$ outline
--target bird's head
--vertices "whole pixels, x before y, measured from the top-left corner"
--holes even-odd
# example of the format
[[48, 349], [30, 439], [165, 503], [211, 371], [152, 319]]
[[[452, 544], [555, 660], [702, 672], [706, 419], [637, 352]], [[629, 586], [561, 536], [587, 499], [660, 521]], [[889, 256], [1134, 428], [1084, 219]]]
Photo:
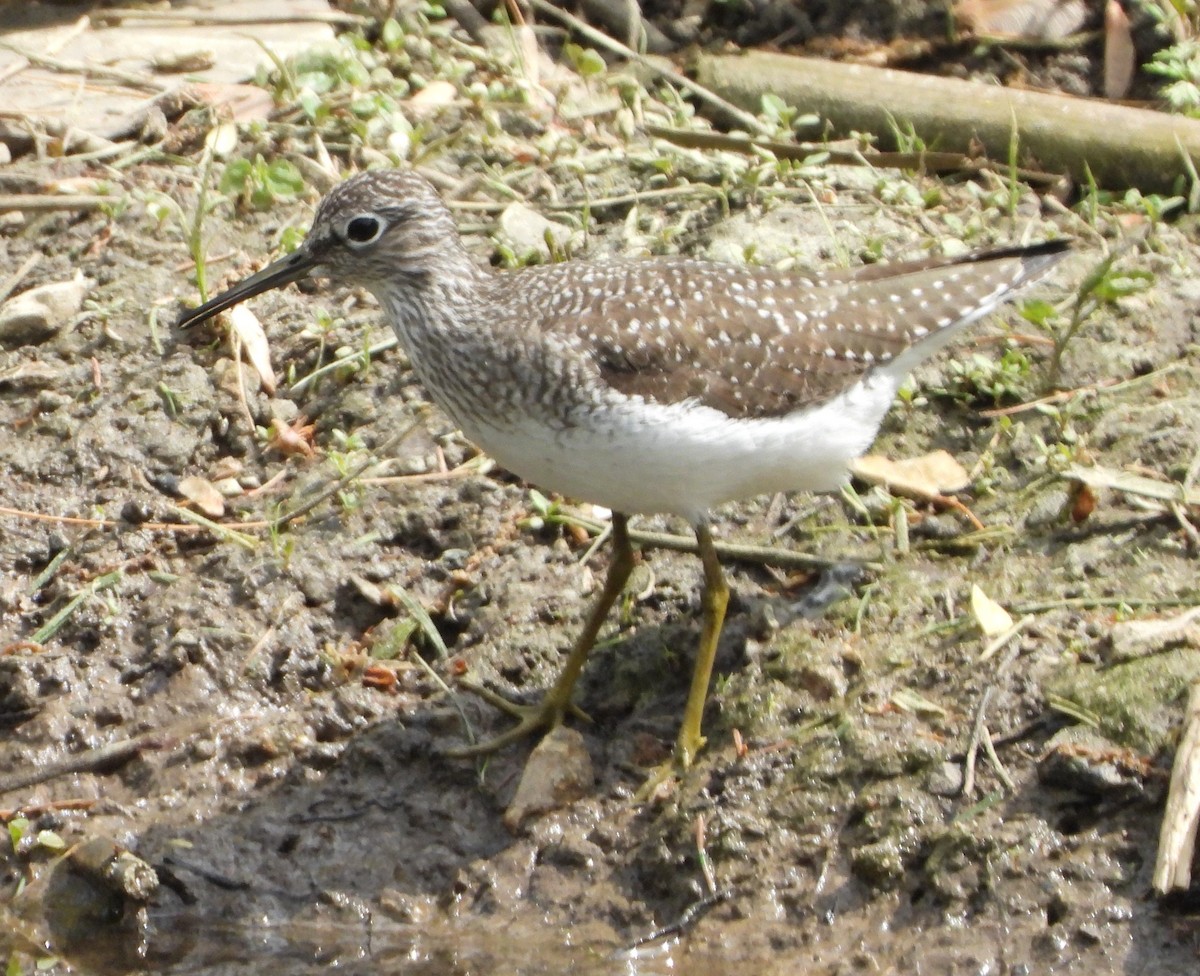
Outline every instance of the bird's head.
[[313, 275], [329, 277], [341, 283], [362, 286], [376, 293], [397, 288], [422, 288], [433, 278], [470, 266], [451, 214], [430, 183], [415, 172], [404, 170], [365, 171], [334, 187], [320, 203], [310, 230], [300, 247], [203, 304], [184, 313], [177, 324], [183, 329], [197, 324], [249, 298]]

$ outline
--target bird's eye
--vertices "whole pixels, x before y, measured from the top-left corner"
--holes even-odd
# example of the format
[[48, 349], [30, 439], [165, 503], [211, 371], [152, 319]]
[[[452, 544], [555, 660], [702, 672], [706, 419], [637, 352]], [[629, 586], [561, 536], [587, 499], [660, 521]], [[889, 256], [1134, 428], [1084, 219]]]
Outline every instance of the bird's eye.
[[378, 218], [368, 215], [356, 216], [348, 222], [345, 229], [346, 240], [354, 244], [367, 244], [373, 242], [381, 234], [383, 227], [382, 223]]

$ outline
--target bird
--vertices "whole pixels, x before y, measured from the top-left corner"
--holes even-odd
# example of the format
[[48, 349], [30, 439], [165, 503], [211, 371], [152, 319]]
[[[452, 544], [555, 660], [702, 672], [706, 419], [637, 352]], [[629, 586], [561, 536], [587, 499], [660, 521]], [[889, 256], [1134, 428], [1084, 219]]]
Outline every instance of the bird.
[[1044, 277], [1071, 249], [1069, 238], [841, 270], [792, 273], [678, 257], [575, 261], [500, 271], [475, 260], [463, 242], [451, 212], [431, 183], [412, 168], [363, 171], [334, 186], [318, 205], [310, 230], [298, 248], [179, 317], [178, 326], [191, 327], [249, 298], [313, 275], [373, 292], [428, 395], [472, 442], [511, 472], [536, 486], [611, 510], [611, 556], [606, 578], [555, 681], [537, 704], [520, 704], [473, 683], [466, 686], [517, 719], [510, 729], [486, 741], [447, 751], [456, 756], [482, 755], [558, 726], [572, 710], [574, 689], [604, 622], [628, 581], [635, 559], [628, 528], [630, 516], [653, 513], [681, 516], [692, 526], [703, 571], [700, 643], [669, 769], [686, 771], [705, 744], [702, 721], [729, 593], [710, 527], [710, 512], [725, 503], [788, 490], [830, 491], [846, 483], [850, 464], [868, 449], [907, 374], [973, 323], [990, 314], [1018, 290]]

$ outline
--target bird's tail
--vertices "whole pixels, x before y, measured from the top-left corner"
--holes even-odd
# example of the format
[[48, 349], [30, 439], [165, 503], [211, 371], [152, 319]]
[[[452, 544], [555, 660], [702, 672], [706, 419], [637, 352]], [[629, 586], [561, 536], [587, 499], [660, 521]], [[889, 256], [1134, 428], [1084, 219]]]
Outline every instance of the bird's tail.
[[857, 280], [886, 278], [895, 281], [897, 293], [908, 287], [919, 287], [925, 292], [935, 294], [946, 310], [936, 327], [886, 364], [882, 369], [901, 378], [952, 340], [960, 330], [991, 313], [1020, 289], [1044, 277], [1071, 249], [1071, 240], [1060, 239], [978, 252], [963, 256], [874, 266], [862, 270]]

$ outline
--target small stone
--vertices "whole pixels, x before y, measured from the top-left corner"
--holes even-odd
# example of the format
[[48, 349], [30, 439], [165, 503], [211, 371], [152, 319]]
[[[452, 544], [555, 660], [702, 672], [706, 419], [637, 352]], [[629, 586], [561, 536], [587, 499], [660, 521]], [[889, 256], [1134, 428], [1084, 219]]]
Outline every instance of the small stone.
[[1092, 730], [1082, 726], [1075, 726], [1059, 731], [1050, 739], [1038, 767], [1039, 780], [1049, 786], [1072, 791], [1088, 796], [1115, 799], [1135, 799], [1144, 795], [1143, 778], [1137, 768], [1137, 754], [1122, 748]]
[[552, 221], [522, 204], [514, 203], [505, 208], [499, 219], [499, 236], [520, 258], [533, 252], [543, 260], [551, 258], [549, 239], [559, 248], [575, 243], [577, 232], [566, 225]]
[[12, 347], [42, 343], [69, 325], [82, 306], [82, 301], [93, 283], [77, 271], [75, 278], [69, 281], [52, 283], [31, 289], [11, 299], [0, 307], [0, 345]]
[[581, 735], [572, 729], [560, 725], [544, 737], [529, 757], [515, 795], [503, 818], [506, 828], [515, 832], [530, 818], [564, 807], [585, 796], [592, 788], [594, 781], [593, 765]]
[[948, 761], [939, 764], [932, 769], [927, 777], [926, 788], [932, 795], [949, 797], [958, 796], [962, 791], [964, 780], [963, 768], [960, 764]]
[[408, 924], [418, 925], [426, 923], [436, 915], [436, 900], [430, 895], [415, 895], [393, 889], [386, 889], [379, 895], [379, 908], [383, 915], [393, 921]]

